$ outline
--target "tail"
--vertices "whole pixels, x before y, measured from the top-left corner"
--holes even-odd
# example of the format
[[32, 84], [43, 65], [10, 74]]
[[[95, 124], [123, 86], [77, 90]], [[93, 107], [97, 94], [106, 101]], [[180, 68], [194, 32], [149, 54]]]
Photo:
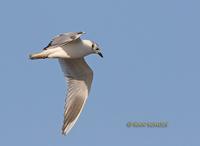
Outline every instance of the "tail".
[[40, 52], [42, 53], [37, 53], [31, 54], [29, 55], [29, 59], [33, 60], [34, 59], [43, 59], [48, 58], [48, 54], [44, 52]]

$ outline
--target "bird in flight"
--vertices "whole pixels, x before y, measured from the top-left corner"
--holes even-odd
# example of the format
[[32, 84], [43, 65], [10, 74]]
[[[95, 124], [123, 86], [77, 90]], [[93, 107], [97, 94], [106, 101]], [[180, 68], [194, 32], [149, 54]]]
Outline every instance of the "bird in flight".
[[67, 95], [65, 102], [64, 113], [64, 120], [62, 128], [62, 134], [66, 135], [71, 129], [74, 125], [78, 118], [83, 108], [90, 91], [91, 85], [93, 78], [93, 72], [84, 59], [84, 57], [90, 54], [97, 54], [102, 57], [103, 57], [98, 44], [93, 41], [89, 40], [83, 40], [79, 38], [85, 32], [69, 32], [67, 33], [63, 33], [54, 37], [50, 43], [44, 48], [42, 52], [32, 54], [28, 57], [31, 59], [39, 59], [54, 58], [58, 59], [64, 74], [65, 79], [68, 84]]

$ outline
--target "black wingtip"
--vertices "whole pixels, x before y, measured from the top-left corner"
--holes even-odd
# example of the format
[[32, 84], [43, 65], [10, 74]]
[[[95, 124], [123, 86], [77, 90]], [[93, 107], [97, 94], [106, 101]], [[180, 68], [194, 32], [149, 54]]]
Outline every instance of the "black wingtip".
[[63, 134], [61, 135], [66, 136], [66, 132], [65, 134], [63, 130], [62, 133]]
[[42, 49], [44, 50], [48, 50], [46, 49], [52, 45], [52, 40], [47, 46]]
[[85, 34], [85, 32], [77, 32], [77, 34]]

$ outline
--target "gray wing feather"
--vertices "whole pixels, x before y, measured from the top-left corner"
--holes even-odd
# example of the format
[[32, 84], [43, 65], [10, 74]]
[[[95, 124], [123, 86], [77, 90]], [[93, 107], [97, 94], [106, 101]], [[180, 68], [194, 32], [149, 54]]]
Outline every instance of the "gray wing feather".
[[67, 97], [65, 103], [64, 120], [63, 124], [62, 131], [63, 134], [67, 134], [74, 125], [78, 118], [82, 110], [88, 96], [90, 89], [93, 77], [93, 73], [91, 69], [88, 65], [83, 58], [79, 59], [68, 59], [70, 60], [63, 59], [59, 59], [60, 64], [63, 71], [66, 79], [68, 83], [68, 90]]
[[85, 34], [85, 32], [69, 32], [67, 33], [63, 33], [54, 37], [52, 41], [44, 48], [44, 50], [48, 49], [50, 47], [54, 47], [61, 46], [76, 40], [79, 39], [82, 34]]

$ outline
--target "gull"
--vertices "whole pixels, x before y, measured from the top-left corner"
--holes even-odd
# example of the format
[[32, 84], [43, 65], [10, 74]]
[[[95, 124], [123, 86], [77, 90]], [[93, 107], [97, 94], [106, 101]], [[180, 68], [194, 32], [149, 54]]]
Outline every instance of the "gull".
[[44, 48], [42, 52], [38, 53], [30, 54], [29, 59], [39, 59], [54, 58], [58, 59], [64, 74], [65, 79], [68, 83], [67, 96], [65, 101], [64, 114], [64, 120], [62, 128], [62, 134], [65, 135], [69, 132], [76, 122], [85, 104], [87, 98], [89, 94], [93, 77], [93, 71], [89, 66], [84, 59], [84, 57], [90, 54], [97, 54], [102, 57], [103, 57], [98, 44], [93, 41], [89, 40], [84, 40], [80, 39], [81, 35], [86, 33], [84, 32], [70, 32], [66, 33], [63, 33], [54, 37], [50, 43]]

